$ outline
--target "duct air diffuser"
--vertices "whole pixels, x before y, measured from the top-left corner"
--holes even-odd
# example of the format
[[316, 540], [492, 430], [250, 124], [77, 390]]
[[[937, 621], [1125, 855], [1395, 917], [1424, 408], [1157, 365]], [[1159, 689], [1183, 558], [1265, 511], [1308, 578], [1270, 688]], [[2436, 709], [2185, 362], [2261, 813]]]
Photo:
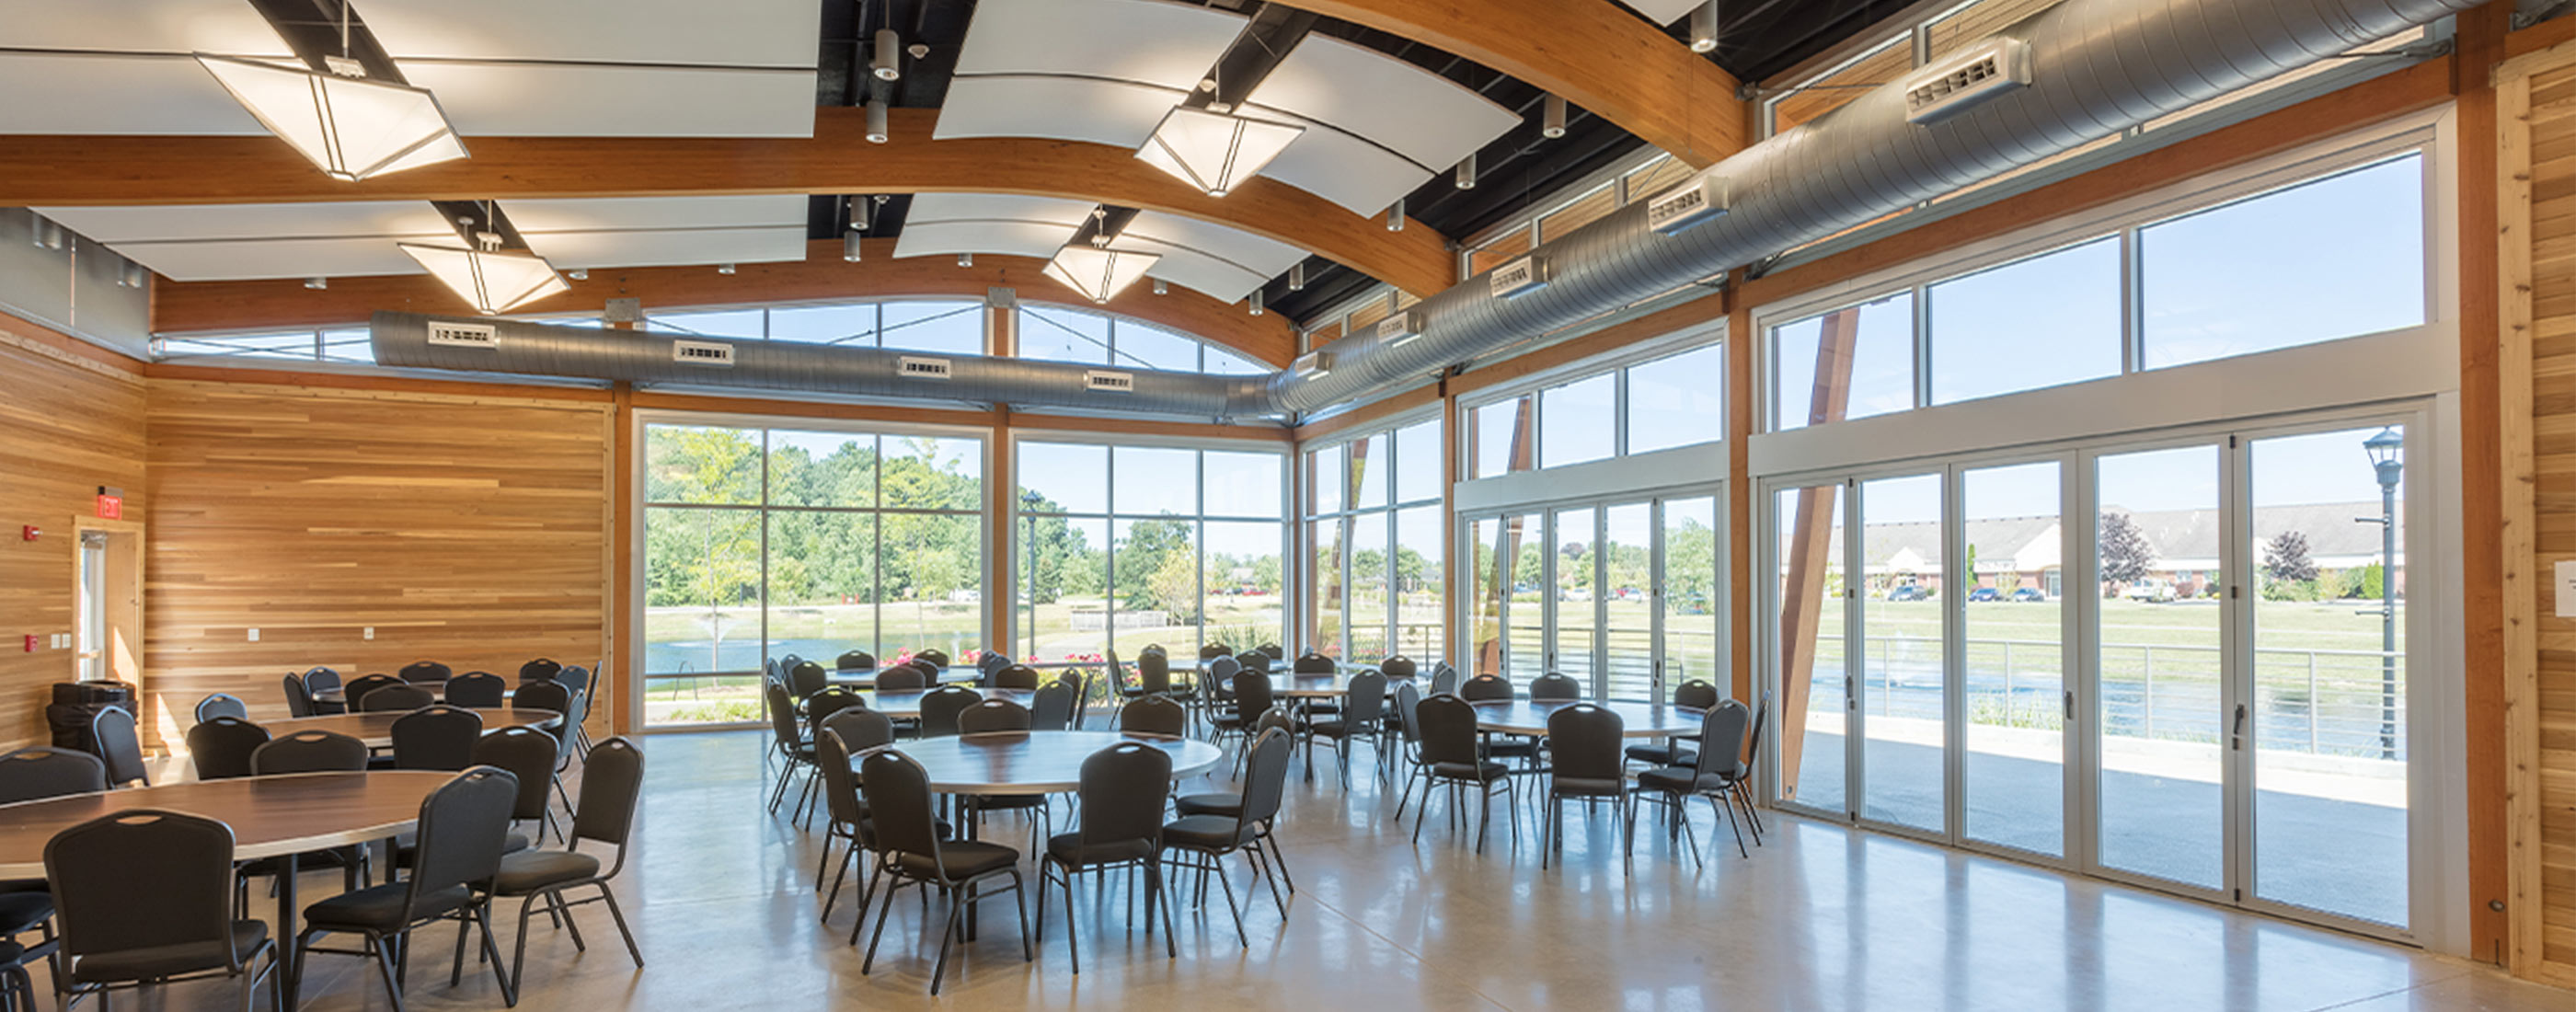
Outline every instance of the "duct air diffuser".
[[682, 340], [675, 340], [672, 347], [673, 362], [703, 366], [730, 367], [734, 365], [734, 346], [728, 343]]
[[904, 356], [898, 359], [899, 372], [903, 376], [911, 379], [948, 380], [953, 376], [953, 363], [947, 359]]
[[1649, 198], [1647, 221], [1649, 229], [1661, 234], [1671, 235], [1711, 220], [1727, 212], [1729, 201], [1728, 180], [1711, 174], [1704, 174]]
[[1921, 71], [1905, 91], [1908, 122], [1926, 126], [1954, 116], [1994, 97], [2025, 87], [2033, 81], [2029, 45], [2022, 40], [1998, 37], [1968, 48]]
[[1093, 391], [1127, 393], [1132, 393], [1135, 388], [1135, 375], [1128, 372], [1097, 370], [1089, 370], [1084, 373], [1085, 389]]
[[498, 345], [496, 327], [489, 325], [459, 323], [443, 321], [431, 321], [427, 327], [426, 343], [434, 345], [481, 348], [493, 348]]

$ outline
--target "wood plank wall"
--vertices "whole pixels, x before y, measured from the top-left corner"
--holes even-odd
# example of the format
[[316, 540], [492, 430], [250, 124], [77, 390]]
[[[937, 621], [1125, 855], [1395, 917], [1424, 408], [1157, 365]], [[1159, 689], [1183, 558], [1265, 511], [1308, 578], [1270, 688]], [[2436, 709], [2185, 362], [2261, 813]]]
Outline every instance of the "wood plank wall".
[[[77, 537], [71, 522], [92, 515], [98, 485], [124, 489], [129, 517], [140, 517], [145, 508], [144, 383], [136, 373], [72, 351], [77, 342], [0, 314], [0, 637], [0, 749], [48, 742], [43, 712], [53, 683], [77, 678], [73, 649], [53, 649], [54, 636], [74, 632]], [[42, 532], [36, 541], [23, 540], [21, 528], [32, 525]], [[24, 636], [39, 636], [37, 652], [24, 650]]]
[[[514, 676], [519, 663], [540, 656], [591, 667], [608, 654], [611, 404], [601, 399], [549, 399], [155, 379], [147, 412], [152, 513], [147, 567], [148, 691], [182, 712], [207, 693], [228, 692], [248, 700], [254, 719], [285, 716], [281, 675], [322, 664], [352, 676], [426, 659]], [[593, 724], [605, 726], [608, 708], [593, 706]], [[615, 689], [602, 684], [594, 696], [614, 698]]]

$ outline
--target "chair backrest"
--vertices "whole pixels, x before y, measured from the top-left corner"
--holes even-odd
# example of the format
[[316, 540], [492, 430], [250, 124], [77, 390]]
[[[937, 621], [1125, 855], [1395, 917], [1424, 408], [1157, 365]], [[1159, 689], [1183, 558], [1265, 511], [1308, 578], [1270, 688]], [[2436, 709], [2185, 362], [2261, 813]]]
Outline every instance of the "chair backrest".
[[195, 720], [201, 723], [218, 716], [247, 719], [247, 707], [240, 698], [224, 693], [215, 693], [204, 698], [195, 707]]
[[252, 768], [256, 775], [322, 772], [353, 772], [368, 769], [369, 748], [362, 740], [347, 735], [321, 730], [304, 730], [274, 739], [255, 750], [252, 755]]
[[975, 666], [979, 672], [987, 676], [991, 676], [1013, 666], [1010, 656], [998, 651], [981, 651], [975, 661]]
[[956, 716], [957, 729], [960, 734], [975, 734], [997, 732], [1025, 732], [1032, 729], [1033, 719], [1030, 709], [1017, 702], [1007, 699], [982, 699], [974, 705], [959, 712]]
[[1694, 710], [1705, 710], [1716, 705], [1722, 697], [1715, 685], [1703, 679], [1693, 679], [1683, 683], [1674, 690], [1673, 705]]
[[1237, 672], [1232, 681], [1237, 718], [1248, 726], [1273, 704], [1273, 691], [1270, 677], [1264, 672], [1246, 670]]
[[585, 691], [571, 691], [566, 707], [560, 711], [564, 718], [555, 725], [542, 729], [560, 739], [569, 739], [575, 729], [586, 723], [589, 694]]
[[873, 655], [863, 650], [851, 650], [839, 655], [835, 662], [835, 670], [848, 671], [866, 671], [876, 667], [876, 661]]
[[310, 689], [307, 682], [298, 674], [289, 673], [284, 676], [282, 684], [282, 692], [291, 717], [304, 717], [314, 715], [314, 706]]
[[998, 688], [1036, 690], [1043, 679], [1036, 669], [1020, 664], [1010, 664], [991, 672], [992, 683]]
[[1531, 700], [1563, 701], [1580, 699], [1582, 695], [1582, 685], [1576, 678], [1551, 671], [1532, 681], [1529, 690]]
[[507, 771], [517, 779], [517, 789], [512, 808], [512, 819], [542, 819], [548, 814], [556, 762], [559, 756], [560, 744], [553, 736], [527, 726], [508, 726], [484, 734], [474, 741], [471, 750], [471, 765], [490, 766]]
[[572, 691], [561, 683], [548, 680], [521, 684], [512, 700], [514, 708], [542, 709], [567, 714], [571, 707]]
[[821, 730], [838, 736], [846, 749], [853, 754], [892, 743], [894, 739], [894, 729], [891, 719], [882, 713], [862, 707], [852, 707], [837, 711], [821, 725]]
[[782, 749], [790, 749], [802, 743], [801, 731], [793, 702], [784, 686], [773, 681], [764, 686], [764, 697], [774, 736], [773, 744]]
[[1238, 826], [1266, 823], [1276, 818], [1282, 804], [1291, 751], [1289, 733], [1274, 728], [1263, 732], [1255, 739], [1246, 763], [1246, 774], [1238, 817]]
[[1201, 647], [1198, 656], [1201, 661], [1212, 661], [1219, 658], [1231, 656], [1234, 652], [1231, 647], [1220, 641], [1210, 641]]
[[591, 670], [578, 666], [567, 666], [557, 673], [554, 681], [565, 686], [569, 691], [576, 695], [582, 695], [592, 682]]
[[1737, 770], [1751, 722], [1749, 713], [1740, 701], [1727, 699], [1710, 709], [1704, 717], [1695, 775], [1702, 776], [1717, 774], [1731, 775]]
[[220, 715], [194, 725], [184, 736], [199, 780], [225, 779], [252, 775], [251, 757], [258, 748], [268, 742], [271, 736], [264, 728], [238, 717]]
[[57, 833], [45, 846], [44, 860], [60, 932], [60, 954], [76, 961], [87, 955], [213, 944], [225, 954], [227, 968], [239, 969], [251, 953], [235, 949], [232, 911], [234, 836], [230, 827], [220, 821], [172, 811], [141, 809], [105, 815]]
[[1073, 724], [1077, 729], [1084, 723], [1090, 703], [1088, 691], [1088, 675], [1079, 667], [1069, 667], [1060, 671], [1055, 682], [1066, 687], [1072, 692], [1073, 706]]
[[1378, 666], [1378, 670], [1390, 679], [1397, 680], [1411, 679], [1418, 674], [1418, 667], [1415, 661], [1400, 654], [1386, 658]]
[[350, 680], [344, 688], [343, 698], [349, 710], [356, 711], [366, 695], [386, 687], [401, 686], [407, 684], [395, 676], [379, 673], [373, 673]]
[[1266, 656], [1274, 663], [1285, 659], [1286, 655], [1283, 647], [1273, 643], [1257, 646], [1256, 651]]
[[133, 713], [117, 706], [109, 706], [92, 717], [92, 733], [98, 757], [105, 765], [109, 783], [118, 786], [137, 781], [148, 783], [148, 773], [145, 767]]
[[1223, 687], [1229, 694], [1232, 677], [1242, 669], [1241, 663], [1234, 656], [1222, 656], [1206, 661], [1206, 677], [1201, 681], [1212, 688]]
[[1141, 840], [1159, 843], [1165, 802], [1171, 779], [1171, 757], [1167, 752], [1143, 743], [1125, 740], [1090, 754], [1080, 767], [1080, 839], [1085, 845]]
[[409, 683], [442, 683], [452, 676], [453, 670], [449, 665], [433, 661], [423, 660], [413, 662], [404, 666], [398, 670], [397, 675], [403, 681]]
[[99, 758], [86, 752], [43, 746], [35, 746], [16, 750], [0, 756], [0, 804], [36, 800], [73, 794], [102, 792], [108, 789], [106, 766]]
[[1625, 778], [1622, 731], [1625, 723], [1617, 712], [1589, 703], [1578, 703], [1552, 713], [1548, 720], [1548, 749], [1553, 775], [1557, 777], [1617, 781]]
[[1423, 762], [1474, 763], [1477, 759], [1476, 717], [1472, 704], [1460, 696], [1441, 694], [1420, 701], [1414, 719], [1408, 721], [1408, 725], [1417, 725]]
[[1059, 731], [1068, 729], [1072, 721], [1075, 703], [1073, 688], [1058, 681], [1038, 688], [1030, 702], [1031, 730], [1048, 731]]
[[1751, 725], [1742, 762], [1736, 773], [1739, 778], [1749, 778], [1760, 756], [1772, 693], [1766, 689], [1759, 699], [1751, 717]]
[[1274, 660], [1269, 654], [1258, 651], [1248, 651], [1235, 657], [1239, 670], [1268, 672]]
[[1178, 737], [1185, 733], [1187, 725], [1187, 712], [1180, 703], [1167, 697], [1149, 696], [1133, 700], [1119, 710], [1116, 727], [1119, 732], [1150, 734]]
[[431, 705], [406, 713], [392, 722], [390, 729], [395, 767], [399, 769], [461, 771], [474, 764], [474, 747], [482, 732], [482, 717], [474, 711], [446, 705]]
[[1514, 687], [1509, 680], [1498, 675], [1488, 673], [1478, 675], [1466, 681], [1457, 694], [1470, 701], [1512, 700], [1515, 695]]
[[603, 877], [613, 877], [624, 860], [645, 771], [645, 758], [642, 751], [630, 738], [618, 736], [599, 741], [584, 759], [584, 770], [572, 829], [576, 848], [579, 840], [591, 840], [620, 847], [617, 863]]
[[923, 662], [934, 668], [945, 668], [951, 665], [950, 654], [932, 647], [915, 652], [914, 656], [915, 660]]
[[1292, 735], [1296, 729], [1296, 720], [1288, 706], [1275, 705], [1260, 714], [1253, 724], [1253, 733], [1275, 729]]
[[1453, 667], [1444, 661], [1435, 664], [1432, 676], [1430, 690], [1432, 694], [1455, 694], [1459, 687], [1460, 673]]
[[549, 658], [542, 657], [525, 663], [520, 668], [518, 674], [521, 683], [552, 680], [561, 670], [563, 665]]
[[787, 682], [792, 694], [799, 698], [809, 697], [827, 687], [829, 683], [829, 672], [818, 663], [811, 661], [802, 661], [786, 671]]
[[1377, 721], [1383, 711], [1388, 680], [1383, 673], [1371, 671], [1364, 671], [1352, 677], [1346, 689], [1343, 718], [1348, 726], [1356, 727]]
[[1297, 657], [1294, 663], [1293, 674], [1330, 674], [1336, 671], [1335, 663], [1332, 658], [1314, 650], [1309, 650]]
[[407, 881], [406, 911], [417, 910], [420, 897], [455, 886], [488, 883], [497, 875], [505, 849], [505, 842], [518, 789], [517, 779], [505, 770], [479, 765], [462, 773], [427, 796], [420, 807], [412, 872]]
[[1167, 654], [1159, 650], [1149, 650], [1139, 655], [1136, 666], [1139, 691], [1146, 694], [1161, 694], [1170, 692], [1172, 687]]
[[864, 700], [855, 689], [845, 686], [828, 686], [806, 698], [805, 711], [809, 725], [817, 726], [841, 709], [864, 705]]
[[959, 734], [958, 718], [961, 713], [982, 701], [981, 695], [972, 689], [954, 684], [943, 686], [924, 695], [920, 701], [921, 734], [924, 738]]
[[928, 680], [919, 669], [908, 664], [899, 664], [880, 671], [874, 680], [874, 687], [879, 690], [917, 690], [926, 687]]
[[861, 791], [870, 811], [871, 828], [877, 844], [882, 850], [922, 856], [944, 877], [944, 867], [939, 860], [939, 839], [926, 772], [914, 759], [895, 749], [880, 749], [867, 755], [860, 768]]
[[444, 700], [450, 705], [464, 707], [495, 708], [503, 706], [507, 698], [508, 683], [498, 675], [487, 672], [475, 671], [450, 678], [443, 687]]
[[374, 689], [357, 700], [354, 709], [361, 712], [390, 712], [416, 710], [437, 703], [437, 694], [431, 689], [419, 685], [397, 684]]
[[342, 678], [334, 669], [316, 666], [301, 674], [301, 679], [309, 691], [318, 692], [341, 688], [343, 684]]
[[816, 763], [821, 775], [827, 816], [835, 824], [857, 828], [868, 816], [860, 797], [858, 775], [849, 762], [853, 747], [840, 735], [829, 727], [820, 730], [815, 739]]
[[1419, 742], [1419, 729], [1416, 721], [1418, 708], [1422, 698], [1420, 687], [1414, 681], [1408, 680], [1397, 685], [1395, 689], [1395, 701], [1400, 730], [1405, 742]]

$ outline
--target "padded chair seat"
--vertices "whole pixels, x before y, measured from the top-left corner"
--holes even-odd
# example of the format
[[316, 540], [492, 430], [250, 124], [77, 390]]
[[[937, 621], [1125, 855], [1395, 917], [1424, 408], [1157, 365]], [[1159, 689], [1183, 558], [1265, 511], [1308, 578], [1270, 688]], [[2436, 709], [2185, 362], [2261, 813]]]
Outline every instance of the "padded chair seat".
[[1239, 814], [1242, 802], [1241, 794], [1233, 792], [1209, 792], [1180, 796], [1175, 801], [1175, 810], [1180, 816], [1213, 815], [1233, 819]]
[[[55, 908], [54, 900], [49, 892], [39, 890], [0, 892], [0, 936], [12, 935], [35, 929], [53, 915]], [[5, 965], [6, 960], [0, 960], [0, 965]]]
[[1508, 768], [1502, 763], [1486, 760], [1472, 764], [1453, 762], [1438, 762], [1431, 764], [1431, 773], [1434, 777], [1457, 780], [1499, 780], [1508, 775]]
[[[1007, 846], [979, 841], [945, 841], [940, 844], [941, 858], [951, 882], [960, 882], [986, 874], [1011, 868], [1016, 865], [1019, 855], [1017, 851]], [[895, 865], [906, 874], [920, 879], [936, 879], [938, 869], [927, 854], [900, 853], [893, 856]]]
[[1645, 771], [1639, 774], [1637, 778], [1639, 788], [1664, 791], [1670, 793], [1690, 793], [1701, 790], [1717, 790], [1726, 786], [1726, 781], [1721, 777], [1714, 775], [1704, 778], [1697, 777], [1695, 768], [1674, 766]]
[[1630, 745], [1623, 751], [1626, 759], [1659, 767], [1695, 765], [1695, 754], [1676, 745], [1654, 744]]
[[1239, 715], [1231, 713], [1219, 713], [1209, 718], [1211, 724], [1215, 727], [1222, 729], [1237, 729], [1243, 727], [1245, 722]]
[[[405, 833], [396, 837], [392, 865], [397, 869], [409, 869], [412, 865], [416, 851], [413, 834]], [[533, 848], [533, 842], [523, 833], [511, 832], [504, 837], [503, 850], [504, 855], [519, 853]]]
[[1551, 779], [1552, 794], [1560, 796], [1593, 797], [1615, 797], [1623, 793], [1628, 787], [1624, 780], [1613, 778], [1588, 778], [1556, 776]]
[[1536, 756], [1539, 752], [1538, 743], [1527, 739], [1507, 739], [1487, 742], [1482, 750], [1489, 757], [1523, 758]]
[[1254, 827], [1238, 825], [1238, 816], [1188, 815], [1164, 826], [1165, 845], [1205, 850], [1227, 850], [1249, 844], [1255, 832]]
[[1083, 843], [1079, 832], [1055, 834], [1047, 842], [1047, 856], [1060, 863], [1077, 867], [1150, 859], [1155, 851], [1150, 840], [1138, 839], [1099, 842], [1087, 845]]
[[[211, 940], [85, 955], [76, 962], [71, 975], [75, 981], [84, 983], [144, 980], [225, 968], [229, 963], [227, 945], [224, 941]], [[231, 922], [229, 952], [246, 965], [254, 951], [268, 941], [268, 925], [255, 919]]]
[[[369, 930], [382, 934], [394, 934], [407, 926], [399, 920], [410, 885], [406, 882], [396, 882], [340, 894], [306, 907], [305, 916], [309, 929], [342, 931]], [[459, 885], [436, 890], [421, 896], [411, 911], [415, 919], [424, 919], [461, 909], [473, 900], [469, 887]]]
[[578, 882], [597, 877], [602, 866], [596, 855], [552, 850], [524, 850], [505, 855], [495, 880], [494, 891], [498, 895], [523, 896], [562, 884]]
[[[1354, 733], [1347, 721], [1337, 718], [1310, 722], [1309, 729], [1313, 734], [1338, 739]], [[1375, 733], [1375, 728], [1359, 728], [1358, 733]]]

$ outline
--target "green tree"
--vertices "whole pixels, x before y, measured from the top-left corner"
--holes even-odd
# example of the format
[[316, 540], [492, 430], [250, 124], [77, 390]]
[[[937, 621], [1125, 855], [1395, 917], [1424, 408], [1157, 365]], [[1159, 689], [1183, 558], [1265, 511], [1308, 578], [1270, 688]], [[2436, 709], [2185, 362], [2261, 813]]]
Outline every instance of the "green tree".
[[2126, 513], [2105, 511], [2100, 514], [2098, 540], [2100, 578], [2111, 587], [2125, 586], [2145, 578], [2152, 570], [2156, 557], [2154, 549], [2133, 519]]

